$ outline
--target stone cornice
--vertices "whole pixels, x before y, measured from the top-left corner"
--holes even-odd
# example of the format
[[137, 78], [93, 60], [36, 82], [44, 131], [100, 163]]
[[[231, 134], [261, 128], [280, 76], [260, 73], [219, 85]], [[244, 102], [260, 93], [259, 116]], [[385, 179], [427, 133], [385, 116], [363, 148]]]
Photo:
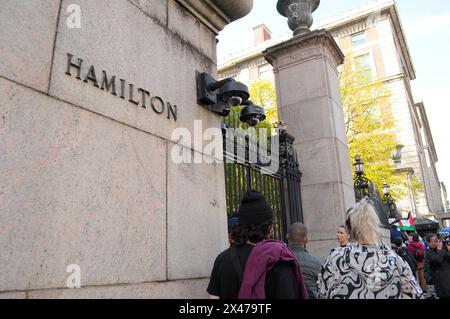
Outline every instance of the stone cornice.
[[336, 67], [340, 65], [344, 62], [345, 57], [341, 50], [333, 38], [329, 31], [323, 30], [317, 30], [304, 35], [296, 36], [287, 41], [284, 42], [269, 48], [264, 51], [263, 54], [268, 62], [273, 65], [275, 60], [281, 55], [286, 52], [286, 53], [294, 49], [301, 48], [306, 48], [314, 44], [321, 44], [321, 46], [327, 48], [330, 53], [334, 61]]
[[217, 34], [229, 23], [243, 17], [249, 13], [253, 7], [253, 0], [175, 0], [209, 28]]

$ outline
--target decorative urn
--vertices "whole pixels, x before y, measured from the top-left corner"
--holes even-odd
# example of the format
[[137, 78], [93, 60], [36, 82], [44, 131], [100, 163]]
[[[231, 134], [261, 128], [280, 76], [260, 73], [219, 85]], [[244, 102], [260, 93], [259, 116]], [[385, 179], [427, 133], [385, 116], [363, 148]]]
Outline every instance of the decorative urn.
[[304, 34], [310, 32], [310, 28], [313, 24], [313, 20], [312, 13], [318, 8], [320, 4], [320, 0], [278, 0], [277, 7], [278, 12], [283, 16], [288, 18], [288, 24], [290, 29], [294, 31], [294, 36]]

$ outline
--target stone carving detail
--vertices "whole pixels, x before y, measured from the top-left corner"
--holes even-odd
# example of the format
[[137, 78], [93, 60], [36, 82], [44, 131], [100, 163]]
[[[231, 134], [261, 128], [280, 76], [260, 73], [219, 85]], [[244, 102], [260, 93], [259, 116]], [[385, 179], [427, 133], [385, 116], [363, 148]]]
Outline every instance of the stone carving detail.
[[312, 11], [313, 13], [318, 7], [320, 3], [320, 0], [279, 0], [277, 6], [278, 12], [282, 15], [288, 18], [288, 24], [290, 29], [294, 31], [294, 36], [304, 34], [310, 32], [310, 28], [313, 23]]

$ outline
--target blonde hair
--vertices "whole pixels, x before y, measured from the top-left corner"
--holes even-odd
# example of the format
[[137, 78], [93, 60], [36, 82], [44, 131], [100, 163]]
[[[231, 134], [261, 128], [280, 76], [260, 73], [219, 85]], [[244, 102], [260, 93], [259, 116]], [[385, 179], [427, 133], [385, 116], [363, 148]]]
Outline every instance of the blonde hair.
[[348, 211], [347, 216], [347, 223], [350, 229], [350, 235], [352, 240], [361, 243], [371, 245], [377, 245], [379, 242], [381, 232], [380, 227], [380, 220], [373, 207], [368, 199], [364, 199], [356, 204]]

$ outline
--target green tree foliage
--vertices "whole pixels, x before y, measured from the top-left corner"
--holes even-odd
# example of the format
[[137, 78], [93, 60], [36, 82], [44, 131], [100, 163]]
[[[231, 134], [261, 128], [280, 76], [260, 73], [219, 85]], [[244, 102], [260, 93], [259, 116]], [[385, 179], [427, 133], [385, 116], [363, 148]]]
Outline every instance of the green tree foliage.
[[[380, 191], [384, 180], [391, 185], [392, 196], [399, 198], [408, 195], [408, 184], [405, 174], [395, 172], [395, 164], [392, 159], [392, 155], [395, 151], [398, 144], [395, 127], [390, 106], [390, 91], [382, 81], [373, 78], [372, 74], [356, 63], [352, 56], [348, 56], [339, 76], [348, 144], [351, 163], [353, 163], [356, 155], [360, 155], [365, 163], [365, 175], [374, 182]], [[412, 187], [417, 191], [421, 186], [416, 177]]]
[[270, 125], [273, 129], [273, 125], [277, 123], [278, 121], [277, 100], [275, 87], [272, 81], [265, 79], [260, 78], [251, 83], [249, 88], [251, 99], [254, 104], [258, 105], [264, 108], [266, 112], [266, 120], [260, 124], [265, 125]]

